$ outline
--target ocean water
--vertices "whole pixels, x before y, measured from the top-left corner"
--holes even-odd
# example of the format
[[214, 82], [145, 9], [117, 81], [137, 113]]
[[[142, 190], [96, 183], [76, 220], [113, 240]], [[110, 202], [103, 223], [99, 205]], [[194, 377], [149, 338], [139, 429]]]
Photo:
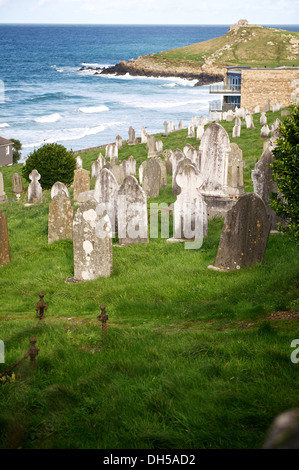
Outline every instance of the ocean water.
[[[134, 59], [141, 55], [184, 46], [223, 35], [230, 29], [228, 25], [195, 26], [91, 25], [0, 25], [0, 136], [18, 139], [22, 142], [22, 158], [45, 143], [57, 142], [69, 149], [78, 150], [114, 142], [117, 135], [121, 135], [124, 140], [128, 139], [128, 130], [131, 125], [139, 136], [143, 125], [150, 134], [164, 131], [163, 122], [172, 120], [177, 128], [180, 119], [187, 127], [193, 115], [208, 116], [208, 103], [216, 97], [209, 94], [209, 86], [194, 87], [195, 82], [178, 78], [160, 78], [94, 75], [90, 72], [77, 72], [82, 65], [96, 67], [111, 66], [123, 60]], [[299, 26], [277, 26], [293, 31], [299, 31]]]

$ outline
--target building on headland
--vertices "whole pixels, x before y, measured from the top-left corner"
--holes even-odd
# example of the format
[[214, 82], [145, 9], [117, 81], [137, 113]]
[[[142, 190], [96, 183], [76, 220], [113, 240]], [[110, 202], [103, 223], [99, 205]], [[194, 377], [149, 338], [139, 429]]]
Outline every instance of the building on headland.
[[13, 142], [4, 138], [0, 137], [0, 167], [3, 166], [11, 165], [13, 162]]
[[210, 102], [210, 111], [227, 111], [236, 107], [243, 107], [251, 111], [257, 106], [262, 110], [269, 104], [281, 103], [282, 107], [285, 107], [295, 103], [299, 103], [299, 67], [257, 68], [239, 66], [235, 67], [227, 67], [224, 82], [225, 83], [210, 85], [210, 93], [221, 95], [222, 99]]
[[248, 20], [244, 19], [240, 19], [236, 24], [231, 24], [230, 27], [230, 31], [239, 29], [241, 27], [257, 27], [261, 28], [262, 26], [254, 24], [250, 24], [249, 25]]

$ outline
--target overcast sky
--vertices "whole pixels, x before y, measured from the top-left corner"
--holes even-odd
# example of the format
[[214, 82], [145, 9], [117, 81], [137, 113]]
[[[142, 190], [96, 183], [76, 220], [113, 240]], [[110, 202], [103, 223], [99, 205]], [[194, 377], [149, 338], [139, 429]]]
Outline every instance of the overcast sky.
[[243, 17], [253, 24], [299, 24], [299, 0], [182, 0], [0, 0], [0, 23], [39, 23], [82, 24], [228, 24], [235, 23]]

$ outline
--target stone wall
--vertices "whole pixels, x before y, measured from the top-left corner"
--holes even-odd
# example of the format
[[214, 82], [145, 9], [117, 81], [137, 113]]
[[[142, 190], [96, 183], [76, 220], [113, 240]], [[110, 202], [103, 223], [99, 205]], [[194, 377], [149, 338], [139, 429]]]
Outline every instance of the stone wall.
[[290, 69], [242, 69], [241, 96], [241, 107], [244, 107], [251, 111], [258, 105], [259, 105], [262, 111], [270, 98], [271, 106], [279, 101], [284, 106], [290, 105], [293, 101], [295, 99], [299, 100], [299, 68]]

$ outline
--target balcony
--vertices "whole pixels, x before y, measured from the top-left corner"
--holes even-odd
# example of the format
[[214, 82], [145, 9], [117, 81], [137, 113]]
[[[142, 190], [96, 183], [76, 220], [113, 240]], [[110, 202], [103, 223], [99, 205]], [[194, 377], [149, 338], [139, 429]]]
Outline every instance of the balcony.
[[210, 85], [209, 93], [214, 94], [220, 93], [221, 94], [240, 94], [241, 92], [241, 84], [212, 84], [214, 85]]

